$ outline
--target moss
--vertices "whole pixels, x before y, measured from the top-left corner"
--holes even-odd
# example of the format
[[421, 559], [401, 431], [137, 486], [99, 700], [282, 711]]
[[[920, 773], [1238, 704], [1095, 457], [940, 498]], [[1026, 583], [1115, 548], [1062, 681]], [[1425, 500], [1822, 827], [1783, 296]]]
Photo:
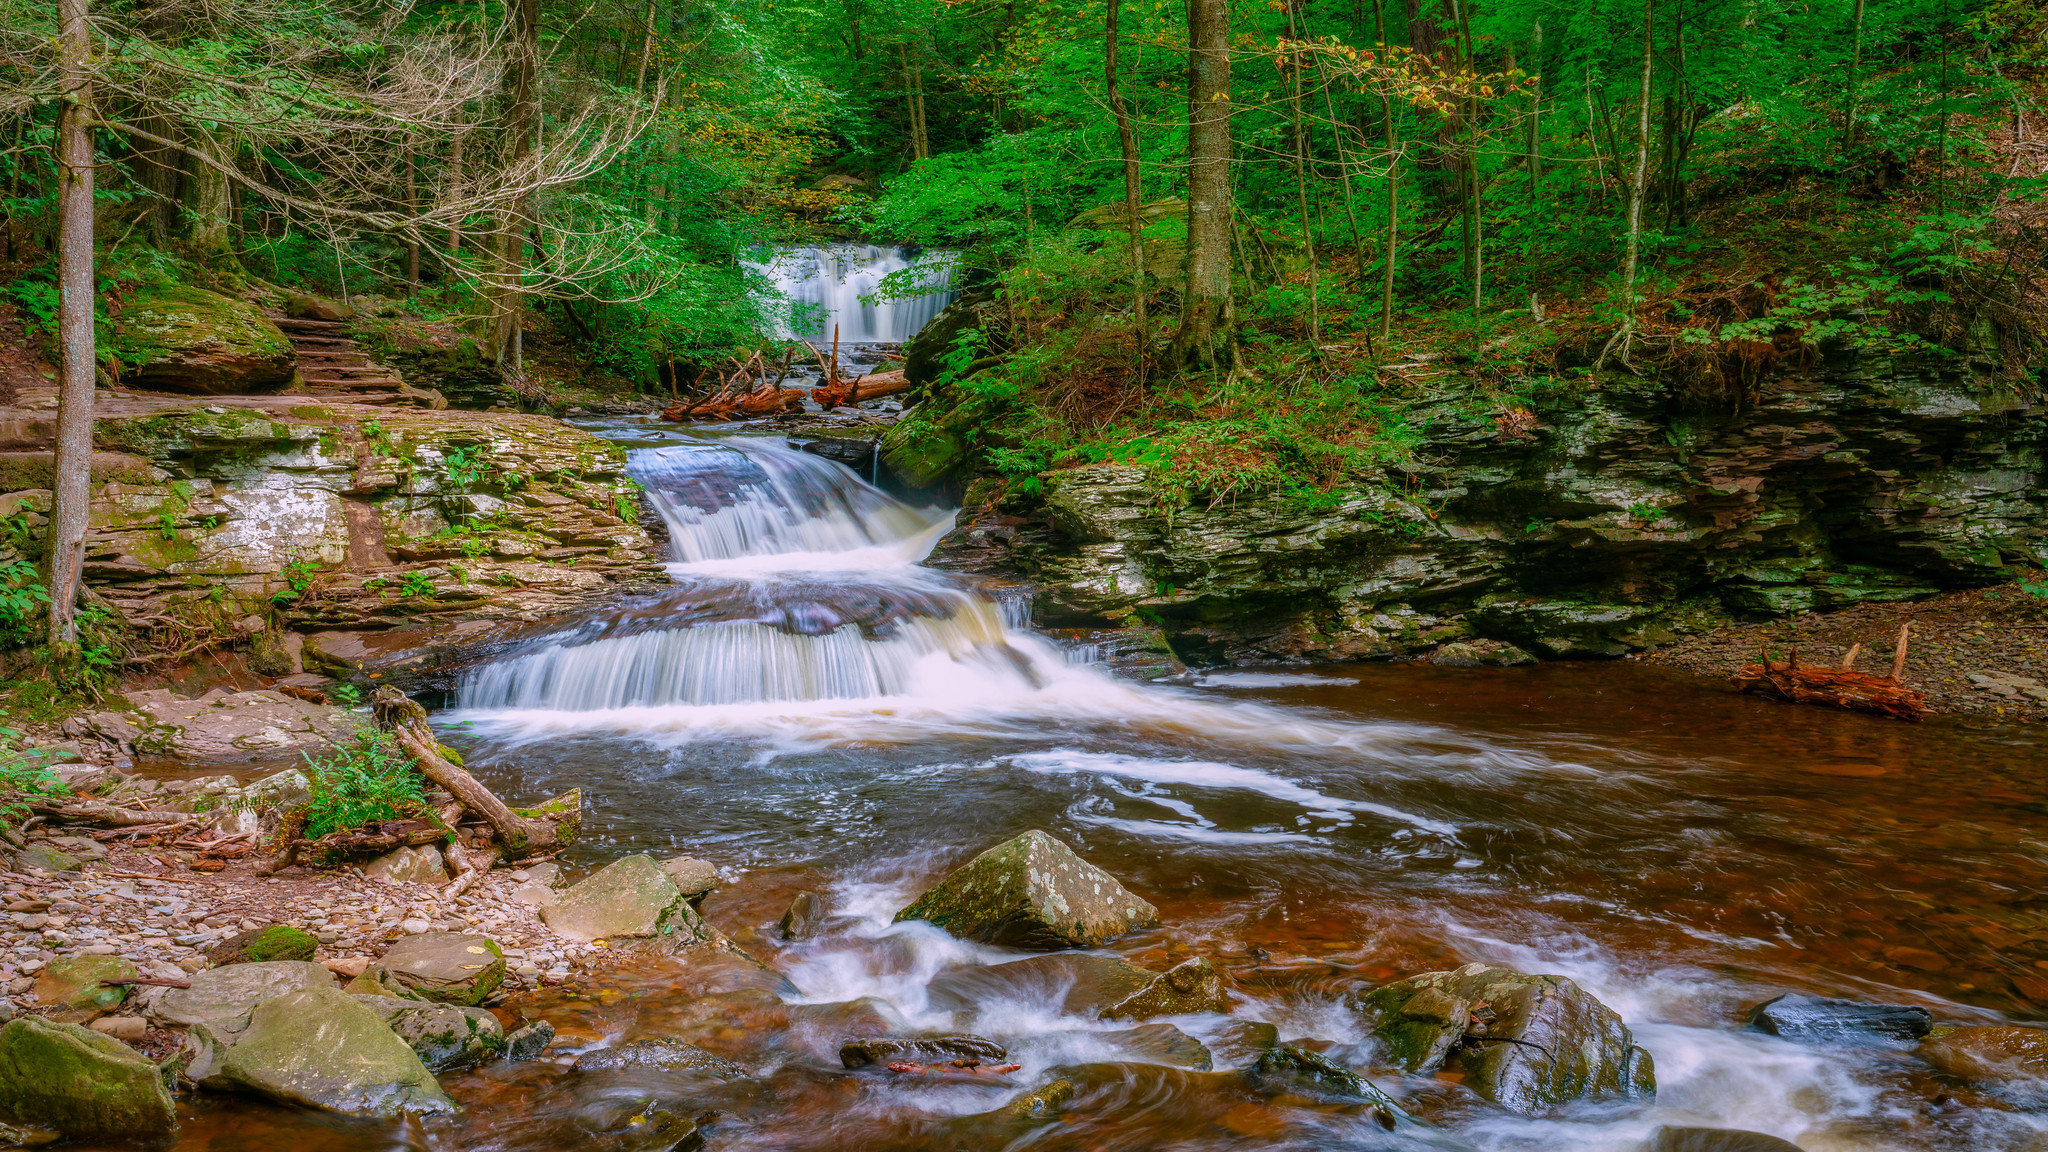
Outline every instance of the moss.
[[311, 961], [318, 947], [318, 941], [310, 935], [297, 929], [282, 925], [274, 925], [233, 937], [212, 949], [207, 956], [217, 965], [284, 960]]
[[119, 1041], [78, 1026], [23, 1017], [0, 1028], [0, 1114], [17, 1122], [53, 1126], [70, 1138], [105, 1136], [155, 1136], [176, 1129], [172, 1100], [157, 1066]]

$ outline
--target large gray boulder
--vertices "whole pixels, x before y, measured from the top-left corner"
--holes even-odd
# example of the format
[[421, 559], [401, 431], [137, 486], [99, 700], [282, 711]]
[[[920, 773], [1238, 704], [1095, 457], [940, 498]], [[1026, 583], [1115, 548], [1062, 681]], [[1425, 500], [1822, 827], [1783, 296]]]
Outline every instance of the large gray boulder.
[[355, 998], [385, 1021], [395, 1034], [411, 1047], [428, 1069], [436, 1072], [475, 1065], [505, 1049], [508, 1041], [495, 1014], [480, 1008], [414, 1002], [388, 996], [356, 994]]
[[[624, 857], [557, 895], [556, 903], [542, 907], [540, 917], [554, 932], [577, 942], [588, 942], [599, 939], [651, 939], [662, 934], [683, 904], [683, 893], [652, 856], [640, 854]], [[682, 919], [691, 918], [685, 908]]]
[[502, 984], [507, 966], [498, 943], [485, 936], [446, 932], [429, 932], [404, 938], [391, 945], [378, 965], [396, 983], [427, 1000], [473, 1006], [480, 1004]]
[[983, 852], [897, 914], [896, 921], [919, 920], [930, 922], [960, 938], [1001, 945], [1044, 950], [1097, 947], [1130, 931], [1158, 924], [1157, 908], [1132, 894], [1106, 872], [1081, 859], [1069, 846], [1041, 831], [1033, 830]]
[[55, 1129], [71, 1139], [102, 1137], [158, 1137], [176, 1130], [176, 1120], [171, 1097], [159, 1067], [122, 1042], [73, 1024], [23, 1016], [0, 1027], [0, 1120]]
[[1637, 1045], [1620, 1017], [1569, 979], [1559, 976], [1525, 974], [1476, 962], [1452, 971], [1425, 973], [1375, 990], [1364, 997], [1362, 1007], [1390, 1061], [1413, 1074], [1447, 1068], [1464, 1073], [1466, 1085], [1500, 1106], [1525, 1115], [1538, 1115], [1568, 1101], [1584, 1098], [1655, 1098], [1654, 1070], [1649, 1054]]
[[418, 1114], [452, 1111], [455, 1107], [413, 1049], [376, 1013], [352, 996], [334, 989], [308, 988], [266, 1001], [252, 1011], [248, 1025], [220, 1058], [218, 1068], [199, 1082], [208, 1088], [245, 1090], [291, 1104], [357, 1116], [393, 1117], [406, 1110]]
[[261, 1002], [308, 988], [334, 988], [334, 974], [321, 964], [299, 961], [271, 961], [239, 964], [203, 970], [189, 977], [190, 988], [168, 988], [155, 1001], [149, 1014], [159, 1025], [185, 1028], [202, 1023], [230, 1021], [247, 1015]]

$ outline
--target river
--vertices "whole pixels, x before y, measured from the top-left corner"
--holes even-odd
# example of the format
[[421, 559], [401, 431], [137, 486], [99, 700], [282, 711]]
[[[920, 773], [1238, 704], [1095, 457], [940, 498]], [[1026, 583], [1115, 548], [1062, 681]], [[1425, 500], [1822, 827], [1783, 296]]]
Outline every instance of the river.
[[[438, 722], [491, 786], [522, 799], [582, 786], [588, 798], [586, 865], [633, 851], [686, 852], [718, 863], [730, 882], [706, 901], [706, 916], [790, 978], [780, 1005], [702, 1016], [673, 970], [625, 970], [602, 988], [545, 992], [527, 1006], [586, 1044], [677, 1033], [757, 1070], [760, 1079], [583, 1082], [550, 1064], [497, 1066], [446, 1081], [468, 1113], [389, 1140], [439, 1148], [637, 1147], [628, 1118], [651, 1101], [682, 1116], [714, 1111], [712, 1149], [1391, 1149], [1429, 1146], [1383, 1132], [1366, 1114], [1297, 1096], [1251, 1101], [1228, 1078], [1119, 1058], [1111, 1025], [1062, 1014], [1056, 991], [984, 971], [1020, 955], [889, 920], [924, 887], [980, 849], [1035, 827], [1059, 836], [1159, 908], [1163, 926], [1116, 941], [1110, 951], [1156, 969], [1192, 953], [1213, 957], [1234, 986], [1232, 1015], [1175, 1019], [1227, 1062], [1233, 1020], [1265, 1020], [1366, 1071], [1375, 1054], [1343, 994], [1476, 959], [1575, 979], [1623, 1016], [1658, 1068], [1655, 1103], [1582, 1103], [1537, 1120], [1502, 1113], [1451, 1080], [1372, 1073], [1411, 1110], [1488, 1152], [1633, 1152], [1661, 1124], [1771, 1132], [1810, 1152], [2048, 1147], [2040, 1099], [1964, 1088], [1895, 1049], [1807, 1046], [1743, 1030], [1745, 1010], [1786, 990], [1929, 1007], [1942, 1022], [2034, 1020], [2048, 1004], [2041, 736], [2018, 729], [1899, 723], [1765, 702], [1636, 662], [1464, 670], [1384, 665], [1218, 671], [1182, 686], [1118, 680], [1027, 630], [1021, 600], [918, 565], [951, 514], [906, 506], [834, 465], [771, 442], [612, 428], [669, 525], [679, 591], [477, 672]], [[860, 999], [902, 1028], [969, 1030], [1006, 1044], [1022, 1069], [998, 1083], [932, 1084], [839, 1069], [832, 1023]], [[1074, 1064], [1079, 1095], [1061, 1117], [1029, 1127], [976, 1118]], [[820, 893], [831, 915], [820, 936], [784, 944], [771, 927], [798, 890]], [[332, 1148], [347, 1125], [242, 1114], [270, 1136]]]

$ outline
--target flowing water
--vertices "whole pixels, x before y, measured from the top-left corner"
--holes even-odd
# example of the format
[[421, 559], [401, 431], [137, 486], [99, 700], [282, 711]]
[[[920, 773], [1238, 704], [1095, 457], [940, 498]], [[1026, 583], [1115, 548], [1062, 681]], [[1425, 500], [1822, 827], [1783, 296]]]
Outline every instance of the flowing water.
[[[1578, 1103], [1540, 1120], [1505, 1115], [1451, 1080], [1372, 1071], [1376, 1082], [1457, 1138], [1495, 1152], [1633, 1152], [1659, 1124], [1706, 1125], [1770, 1132], [1811, 1151], [2048, 1148], [2040, 1097], [1948, 1082], [1902, 1050], [1806, 1046], [1742, 1030], [1744, 1010], [1785, 990], [1926, 1005], [1947, 1023], [2039, 1019], [2048, 1000], [2045, 744], [2020, 730], [1908, 725], [1762, 702], [1632, 663], [1465, 671], [1383, 666], [1218, 672], [1179, 687], [1121, 682], [1026, 630], [1018, 596], [917, 566], [951, 516], [902, 505], [836, 466], [762, 439], [680, 441], [635, 452], [632, 465], [670, 527], [678, 592], [604, 614], [475, 673], [440, 722], [492, 785], [520, 799], [586, 789], [585, 867], [630, 851], [686, 851], [720, 864], [730, 882], [705, 904], [708, 917], [789, 978], [782, 990], [696, 1001], [686, 972], [642, 966], [595, 990], [551, 991], [523, 1003], [582, 1045], [675, 1034], [749, 1065], [758, 1080], [580, 1077], [552, 1064], [500, 1065], [447, 1081], [470, 1112], [417, 1133], [350, 1127], [359, 1141], [451, 1148], [662, 1147], [629, 1119], [652, 1104], [682, 1116], [714, 1111], [713, 1149], [1393, 1149], [1437, 1146], [1340, 1104], [1254, 1094], [1232, 1076], [1234, 1023], [1261, 1019], [1366, 1071], [1377, 1058], [1343, 994], [1475, 959], [1573, 977], [1622, 1014], [1657, 1062], [1656, 1103]], [[1033, 827], [1057, 834], [1159, 907], [1164, 926], [1115, 942], [1111, 951], [1155, 969], [1197, 952], [1215, 958], [1234, 986], [1233, 1013], [1173, 1021], [1211, 1044], [1219, 1071], [1198, 1073], [1134, 1058], [1117, 1026], [1067, 1015], [1058, 989], [1002, 971], [1018, 954], [891, 922], [894, 911], [971, 853]], [[835, 1049], [853, 1023], [878, 1018], [899, 1029], [968, 1029], [1009, 1046], [1017, 1073], [962, 1082], [840, 1070]], [[1078, 1094], [1060, 1118], [1028, 1123], [986, 1117], [1059, 1067]], [[820, 892], [832, 914], [818, 937], [784, 944], [771, 926], [797, 890]], [[356, 1148], [313, 1121], [272, 1119], [211, 1147], [259, 1147], [274, 1139]]]
[[[838, 338], [844, 344], [905, 343], [953, 298], [954, 261], [950, 253], [861, 244], [843, 244], [781, 250], [765, 263], [749, 265], [769, 278], [781, 294], [804, 309], [784, 335], [832, 342], [836, 326]], [[902, 292], [874, 298], [887, 275], [904, 272]]]

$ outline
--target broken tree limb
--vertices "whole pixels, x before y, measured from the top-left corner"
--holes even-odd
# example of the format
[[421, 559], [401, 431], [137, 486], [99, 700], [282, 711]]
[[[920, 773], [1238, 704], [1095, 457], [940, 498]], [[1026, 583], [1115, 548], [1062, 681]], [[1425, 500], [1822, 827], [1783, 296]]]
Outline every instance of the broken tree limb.
[[442, 757], [422, 707], [388, 685], [376, 692], [374, 714], [377, 724], [390, 732], [424, 775], [489, 824], [503, 845], [508, 859], [553, 848], [559, 840], [554, 822], [528, 819], [515, 814], [502, 800], [463, 770]]
[[1896, 643], [1891, 675], [1891, 679], [1895, 682], [1902, 681], [1908, 653], [1910, 623], [1902, 623]]
[[1878, 714], [1917, 722], [1933, 712], [1921, 694], [1901, 684], [1896, 678], [1852, 671], [1799, 665], [1795, 651], [1785, 663], [1772, 662], [1766, 653], [1760, 653], [1760, 662], [1743, 667], [1730, 679], [1742, 691], [1770, 695], [1793, 702]]
[[497, 848], [463, 849], [458, 841], [449, 845], [444, 853], [449, 862], [457, 866], [458, 874], [454, 880], [444, 891], [444, 898], [452, 899], [460, 896], [484, 878], [497, 862], [499, 855]]
[[30, 804], [31, 810], [53, 820], [74, 823], [92, 822], [115, 827], [125, 827], [156, 824], [183, 824], [200, 822], [200, 818], [191, 812], [123, 808], [100, 801], [89, 801], [64, 804]]

